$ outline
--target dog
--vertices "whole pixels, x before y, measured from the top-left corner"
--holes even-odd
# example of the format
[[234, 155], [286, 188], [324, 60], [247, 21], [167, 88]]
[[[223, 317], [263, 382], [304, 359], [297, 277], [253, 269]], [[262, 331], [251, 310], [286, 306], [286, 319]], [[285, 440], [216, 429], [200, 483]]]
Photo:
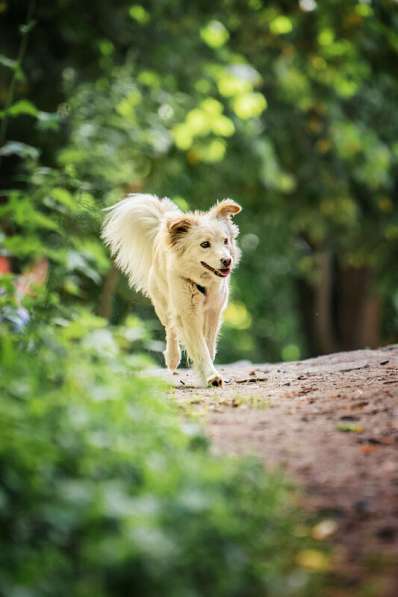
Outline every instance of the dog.
[[107, 210], [102, 233], [103, 240], [109, 247], [119, 269], [127, 275], [130, 285], [150, 298], [160, 322], [164, 326], [166, 338], [165, 361], [169, 371], [174, 372], [180, 363], [181, 344], [204, 386], [223, 386], [223, 379], [214, 366], [218, 336], [222, 321], [222, 315], [228, 303], [230, 275], [240, 260], [240, 251], [236, 241], [239, 231], [232, 218], [241, 211], [241, 206], [229, 198], [218, 202], [207, 212], [196, 211], [184, 213], [169, 199], [147, 194], [131, 194]]

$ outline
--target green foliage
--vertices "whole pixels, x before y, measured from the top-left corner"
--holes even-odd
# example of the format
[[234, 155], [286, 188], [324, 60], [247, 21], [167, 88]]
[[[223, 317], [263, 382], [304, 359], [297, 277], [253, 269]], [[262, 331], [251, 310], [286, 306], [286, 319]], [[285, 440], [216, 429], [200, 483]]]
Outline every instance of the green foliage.
[[193, 422], [179, 423], [174, 409], [158, 382], [141, 374], [146, 361], [138, 354], [125, 352], [126, 339], [131, 341], [133, 325], [111, 332], [105, 321], [83, 311], [68, 319], [58, 317], [51, 325], [31, 323], [22, 335], [9, 334], [4, 326], [1, 331], [0, 476], [0, 521], [1, 527], [0, 592], [11, 597], [22, 594], [67, 596], [150, 595], [291, 595], [312, 594], [314, 579], [299, 563], [301, 550], [312, 542], [302, 537], [301, 521], [290, 502], [286, 485], [275, 475], [265, 475], [260, 465], [253, 462], [217, 458], [209, 453], [207, 442]]
[[[164, 3], [152, 0], [142, 3], [98, 1], [97, 19], [92, 19], [91, 11], [74, 0], [66, 4], [59, 0], [38, 5], [33, 20], [18, 7], [5, 4], [4, 52], [0, 57], [0, 98], [3, 102], [2, 123], [8, 122], [8, 141], [0, 150], [0, 159], [11, 167], [3, 185], [14, 189], [15, 157], [41, 160], [29, 173], [23, 193], [34, 180], [37, 210], [47, 215], [60, 207], [50, 206], [44, 190], [51, 191], [51, 185], [70, 194], [69, 209], [80, 206], [79, 229], [67, 230], [80, 252], [78, 236], [86, 235], [99, 260], [100, 279], [93, 274], [94, 261], [69, 272], [67, 287], [95, 305], [106, 268], [98, 239], [99, 210], [131, 190], [153, 192], [176, 198], [187, 207], [204, 208], [222, 196], [235, 196], [244, 206], [241, 222], [244, 259], [235, 279], [234, 300], [245, 306], [252, 323], [244, 329], [227, 324], [220, 358], [280, 359], [288, 346], [298, 346], [302, 355], [309, 351], [308, 332], [303, 334], [303, 288], [317, 290], [320, 252], [331, 254], [338, 272], [348, 267], [371, 268], [375, 293], [384, 301], [387, 322], [398, 319], [390, 288], [396, 286], [397, 228], [396, 174], [398, 121], [395, 115], [398, 91], [395, 73], [397, 44], [395, 8], [390, 0], [374, 3], [352, 0], [327, 2], [233, 1]], [[26, 33], [18, 39], [14, 34], [27, 19], [29, 24], [29, 50], [22, 62], [16, 59]], [[125, 285], [118, 285], [114, 320], [120, 320], [127, 309]], [[148, 310], [137, 296], [133, 298], [137, 314], [148, 316]], [[8, 88], [15, 73], [15, 97], [7, 104]], [[398, 327], [384, 326], [385, 340], [391, 340]], [[23, 239], [6, 250], [23, 252]], [[54, 255], [61, 276], [60, 261], [68, 262], [65, 256]], [[39, 171], [43, 192], [37, 186]], [[251, 292], [254, 278], [258, 292]]]

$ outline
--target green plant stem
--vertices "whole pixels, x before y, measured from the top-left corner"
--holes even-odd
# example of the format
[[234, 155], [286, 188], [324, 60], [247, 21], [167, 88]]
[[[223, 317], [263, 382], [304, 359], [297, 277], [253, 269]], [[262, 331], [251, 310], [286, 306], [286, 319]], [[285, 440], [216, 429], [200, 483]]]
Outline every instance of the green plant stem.
[[[15, 88], [17, 79], [17, 75], [22, 64], [26, 52], [28, 39], [30, 30], [29, 24], [30, 24], [35, 10], [36, 0], [31, 0], [29, 4], [27, 15], [25, 28], [22, 32], [22, 38], [13, 75], [11, 81], [5, 106], [5, 116], [0, 125], [0, 148], [4, 143], [6, 138], [8, 123], [7, 111], [8, 111], [14, 98]], [[1, 163], [1, 155], [0, 157], [0, 165]]]

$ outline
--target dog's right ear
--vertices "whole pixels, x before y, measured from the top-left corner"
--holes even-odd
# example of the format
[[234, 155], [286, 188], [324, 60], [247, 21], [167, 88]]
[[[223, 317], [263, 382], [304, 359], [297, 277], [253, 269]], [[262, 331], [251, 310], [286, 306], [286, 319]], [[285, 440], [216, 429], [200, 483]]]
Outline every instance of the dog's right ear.
[[238, 203], [231, 199], [227, 198], [220, 201], [216, 203], [217, 204], [210, 209], [210, 214], [217, 218], [221, 219], [226, 218], [230, 218], [235, 215], [241, 212], [242, 208]]
[[167, 226], [169, 237], [170, 244], [173, 246], [177, 245], [184, 236], [191, 228], [193, 224], [193, 220], [185, 215], [181, 215], [168, 221]]

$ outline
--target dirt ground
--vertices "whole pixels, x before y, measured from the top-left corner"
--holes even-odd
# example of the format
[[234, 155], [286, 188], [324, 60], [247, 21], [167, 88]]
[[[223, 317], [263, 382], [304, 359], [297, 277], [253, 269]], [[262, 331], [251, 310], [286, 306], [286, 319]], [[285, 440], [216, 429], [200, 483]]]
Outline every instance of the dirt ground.
[[318, 535], [333, 544], [333, 567], [336, 584], [332, 595], [372, 595], [379, 597], [398, 595], [398, 345], [376, 350], [364, 350], [330, 355], [299, 362], [256, 365], [241, 363], [219, 367], [226, 381], [223, 389], [203, 389], [195, 387], [193, 374], [185, 369], [169, 379], [177, 386], [173, 392], [179, 404], [201, 416], [216, 452], [231, 454], [253, 454], [262, 459], [268, 468], [282, 468], [301, 490], [301, 503], [317, 523]]

